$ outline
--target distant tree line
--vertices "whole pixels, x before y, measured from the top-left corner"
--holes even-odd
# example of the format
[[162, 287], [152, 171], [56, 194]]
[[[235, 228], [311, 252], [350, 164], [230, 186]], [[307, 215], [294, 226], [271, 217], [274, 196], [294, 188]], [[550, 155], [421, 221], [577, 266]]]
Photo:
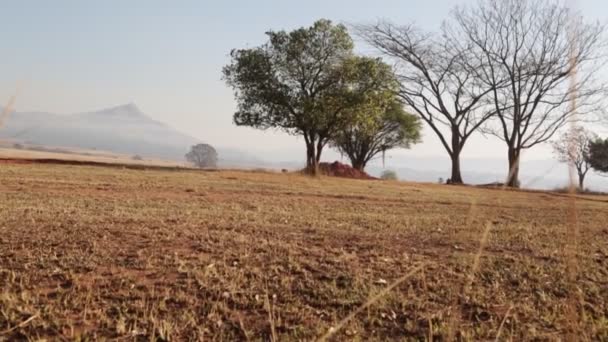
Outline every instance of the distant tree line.
[[[476, 133], [496, 136], [506, 143], [505, 156], [508, 161], [508, 186], [519, 186], [520, 157], [523, 151], [549, 141], [570, 122], [587, 120], [601, 109], [601, 103], [606, 87], [595, 78], [604, 58], [604, 26], [597, 23], [586, 23], [579, 14], [559, 3], [539, 0], [482, 0], [475, 5], [455, 8], [438, 32], [427, 32], [411, 24], [399, 25], [384, 21], [371, 25], [354, 25], [354, 32], [388, 61], [391, 66], [380, 59], [355, 55], [353, 42], [346, 27], [321, 19], [311, 26], [290, 31], [268, 31], [266, 44], [253, 48], [232, 50], [231, 63], [223, 68], [224, 79], [234, 91], [238, 106], [234, 119], [235, 124], [264, 129], [279, 129], [293, 135], [302, 136], [306, 145], [306, 165], [311, 174], [316, 172], [324, 148], [329, 145], [350, 158], [353, 167], [361, 170], [376, 156], [394, 148], [407, 148], [420, 141], [421, 123], [425, 123], [438, 138], [451, 160], [450, 184], [463, 184], [460, 157], [470, 137]], [[581, 187], [589, 167], [600, 170], [606, 165], [592, 162], [586, 154], [603, 149], [602, 141], [588, 139], [582, 163], [558, 144], [553, 144], [561, 160], [575, 163]], [[568, 141], [584, 132], [573, 132]]]

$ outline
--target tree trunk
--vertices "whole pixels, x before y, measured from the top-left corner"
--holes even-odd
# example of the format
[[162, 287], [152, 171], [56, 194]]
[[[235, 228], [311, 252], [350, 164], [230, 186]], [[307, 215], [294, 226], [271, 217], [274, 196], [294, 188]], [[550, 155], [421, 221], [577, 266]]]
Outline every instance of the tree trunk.
[[520, 153], [520, 149], [513, 147], [509, 147], [508, 153], [509, 169], [508, 177], [507, 182], [507, 186], [517, 188], [520, 186], [519, 178], [520, 160], [519, 161]]
[[313, 175], [317, 175], [318, 173], [318, 166], [316, 162], [317, 159], [315, 153], [315, 146], [314, 142], [307, 142], [306, 146], [307, 152], [306, 150], [307, 155], [306, 162], [306, 168], [305, 172], [308, 174]]
[[460, 160], [460, 151], [456, 151], [458, 152], [455, 152], [450, 155], [451, 161], [451, 175], [449, 181], [450, 184], [463, 184], [463, 181], [461, 173]]
[[452, 165], [451, 170], [451, 175], [449, 181], [450, 184], [463, 184], [463, 181], [461, 173], [460, 159], [460, 155], [462, 147], [460, 139], [459, 126], [452, 126], [452, 150], [450, 154], [451, 161]]
[[324, 145], [324, 144], [321, 138], [320, 138], [317, 144], [315, 153], [314, 168], [314, 175], [319, 175], [320, 173], [319, 166]]
[[319, 175], [319, 165], [323, 148], [325, 143], [319, 137], [319, 140], [312, 138], [307, 138], [306, 141], [307, 156], [306, 163], [306, 173], [315, 176]]
[[585, 174], [581, 172], [578, 173], [579, 183], [579, 189], [582, 193], [584, 190], [584, 184]]
[[359, 171], [363, 172], [365, 168], [366, 164], [366, 162], [365, 161], [358, 158], [351, 158], [351, 164], [353, 168]]
[[353, 168], [361, 172], [366, 172], [364, 171], [365, 169], [365, 164], [361, 163], [358, 163], [353, 165]]

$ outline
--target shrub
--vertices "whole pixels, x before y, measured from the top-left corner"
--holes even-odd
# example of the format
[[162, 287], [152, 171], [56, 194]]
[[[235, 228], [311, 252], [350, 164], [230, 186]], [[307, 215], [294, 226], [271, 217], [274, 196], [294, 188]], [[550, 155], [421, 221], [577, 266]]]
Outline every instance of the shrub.
[[380, 179], [381, 178], [383, 180], [398, 180], [398, 176], [396, 172], [392, 170], [385, 170], [381, 175]]

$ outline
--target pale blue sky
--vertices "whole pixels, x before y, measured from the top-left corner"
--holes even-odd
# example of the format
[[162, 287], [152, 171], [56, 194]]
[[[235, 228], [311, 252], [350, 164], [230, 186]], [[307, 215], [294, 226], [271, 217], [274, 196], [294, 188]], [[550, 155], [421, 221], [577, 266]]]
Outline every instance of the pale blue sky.
[[[16, 106], [18, 110], [37, 110], [66, 113], [87, 111], [132, 102], [150, 116], [204, 141], [220, 146], [262, 150], [304, 150], [301, 141], [287, 135], [234, 127], [231, 120], [235, 105], [231, 92], [221, 80], [221, 69], [228, 61], [228, 54], [231, 49], [257, 45], [265, 40], [264, 32], [269, 29], [289, 29], [310, 24], [321, 17], [344, 23], [372, 22], [380, 18], [386, 18], [398, 23], [415, 22], [428, 29], [436, 28], [454, 5], [468, 2], [464, 0], [400, 0], [335, 0], [281, 1], [277, 0], [237, 1], [61, 1], [0, 0], [0, 51], [0, 102], [5, 102], [15, 91], [17, 84], [21, 84]], [[465, 157], [502, 157], [505, 153], [503, 143], [477, 137], [466, 146]], [[608, 3], [604, 0], [579, 0], [570, 2], [581, 9], [587, 17], [604, 21], [608, 18]], [[424, 138], [424, 142], [404, 154], [442, 156], [444, 152], [434, 135], [428, 131]], [[550, 158], [549, 149], [541, 148], [527, 154], [535, 158]], [[360, 50], [370, 50], [358, 44]]]

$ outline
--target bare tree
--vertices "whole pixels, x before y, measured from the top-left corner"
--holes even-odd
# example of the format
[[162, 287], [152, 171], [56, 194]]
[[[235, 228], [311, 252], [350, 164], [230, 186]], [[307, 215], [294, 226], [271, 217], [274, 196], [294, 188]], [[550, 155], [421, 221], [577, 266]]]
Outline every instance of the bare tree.
[[590, 159], [590, 146], [591, 142], [597, 139], [597, 136], [593, 133], [581, 127], [576, 127], [569, 131], [564, 133], [558, 140], [554, 141], [552, 145], [557, 158], [561, 162], [570, 164], [576, 169], [578, 177], [578, 185], [580, 190], [584, 190], [584, 181], [587, 174], [591, 168]]
[[[438, 35], [423, 32], [412, 26], [398, 26], [384, 21], [374, 25], [361, 25], [356, 27], [358, 35], [384, 55], [394, 61], [397, 75], [401, 85], [399, 95], [412, 112], [416, 113], [434, 132], [451, 158], [451, 183], [459, 184], [463, 182], [460, 164], [460, 155], [469, 137], [487, 120], [493, 115], [492, 111], [481, 111], [482, 100], [492, 89], [493, 85], [479, 82], [475, 75], [476, 66], [472, 64], [473, 58], [467, 49], [453, 43], [446, 33]], [[463, 63], [468, 59], [472, 63]]]
[[478, 80], [493, 88], [488, 104], [496, 114], [496, 124], [484, 128], [485, 132], [492, 134], [505, 141], [508, 148], [509, 173], [508, 186], [518, 186], [519, 163], [522, 150], [531, 148], [548, 140], [571, 119], [579, 119], [596, 110], [605, 87], [597, 82], [593, 76], [603, 61], [603, 26], [599, 24], [584, 24], [581, 17], [571, 11], [567, 7], [541, 0], [481, 0], [476, 7], [457, 8], [453, 13], [454, 29], [458, 37], [465, 37], [472, 48], [473, 63], [476, 67]]

